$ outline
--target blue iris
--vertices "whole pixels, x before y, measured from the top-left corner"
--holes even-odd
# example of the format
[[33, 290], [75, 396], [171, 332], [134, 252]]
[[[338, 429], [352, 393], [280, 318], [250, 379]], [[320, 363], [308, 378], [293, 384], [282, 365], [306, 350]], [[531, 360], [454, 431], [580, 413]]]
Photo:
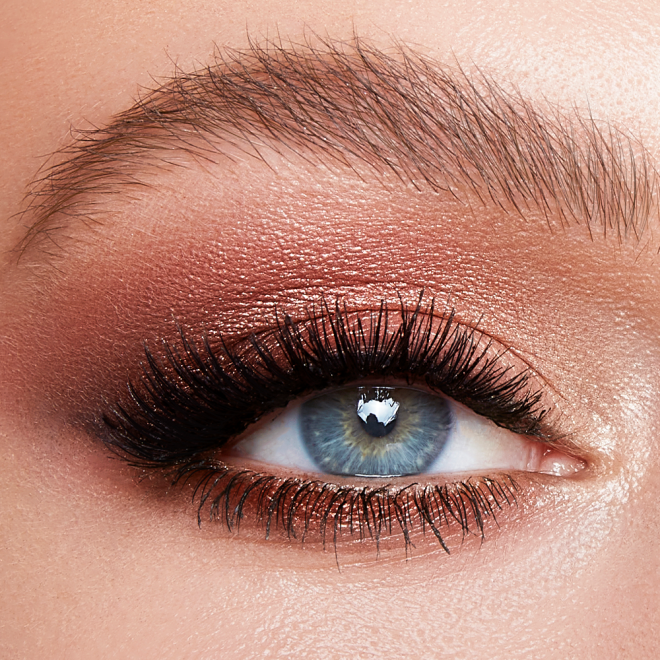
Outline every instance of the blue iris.
[[322, 471], [340, 475], [391, 476], [417, 474], [424, 471], [441, 453], [451, 433], [453, 419], [450, 402], [445, 398], [410, 388], [374, 387], [351, 387], [336, 390], [310, 399], [301, 406], [300, 431], [303, 443], [312, 459]]

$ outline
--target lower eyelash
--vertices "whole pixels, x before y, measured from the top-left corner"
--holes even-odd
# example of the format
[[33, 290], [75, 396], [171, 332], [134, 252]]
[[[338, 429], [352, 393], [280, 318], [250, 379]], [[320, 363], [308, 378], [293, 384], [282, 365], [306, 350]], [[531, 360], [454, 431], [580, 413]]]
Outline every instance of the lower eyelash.
[[549, 411], [542, 406], [542, 391], [536, 388], [529, 370], [511, 367], [504, 358], [508, 351], [474, 328], [456, 323], [453, 312], [436, 316], [433, 299], [425, 309], [422, 292], [411, 310], [401, 300], [399, 318], [393, 322], [385, 301], [375, 312], [352, 313], [337, 301], [334, 308], [324, 303], [318, 314], [312, 309], [298, 324], [286, 316], [273, 328], [227, 345], [221, 337], [213, 348], [205, 334], [200, 345], [188, 340], [182, 331], [179, 346], [164, 342], [161, 359], [147, 350], [142, 380], [129, 384], [127, 405], [118, 402], [102, 415], [104, 425], [103, 442], [131, 465], [174, 476], [174, 483], [192, 483], [199, 525], [206, 518], [220, 523], [230, 531], [237, 531], [243, 522], [250, 530], [262, 528], [267, 539], [276, 535], [301, 543], [337, 546], [348, 539], [375, 543], [377, 552], [385, 540], [402, 541], [408, 555], [420, 533], [432, 537], [447, 554], [456, 538], [483, 538], [504, 507], [516, 507], [520, 490], [514, 478], [501, 474], [446, 483], [369, 486], [345, 485], [314, 479], [276, 476], [217, 461], [218, 452], [252, 423], [295, 398], [319, 390], [361, 380], [389, 378], [424, 382], [431, 390], [442, 392], [510, 431], [547, 440], [554, 436], [546, 421]]
[[517, 506], [520, 488], [512, 476], [480, 477], [439, 485], [422, 485], [416, 482], [405, 486], [345, 486], [314, 480], [275, 476], [221, 463], [204, 462], [180, 467], [173, 483], [195, 482], [193, 497], [198, 506], [198, 525], [202, 524], [206, 512], [209, 521], [221, 522], [229, 531], [237, 531], [245, 517], [252, 517], [250, 524], [262, 525], [266, 539], [281, 531], [289, 541], [320, 542], [325, 550], [330, 539], [336, 553], [339, 541], [347, 539], [373, 540], [378, 550], [381, 541], [394, 535], [402, 535], [407, 554], [413, 544], [411, 536], [414, 532], [431, 533], [446, 553], [451, 554], [445, 535], [451, 530], [460, 530], [462, 537], [473, 536], [484, 539], [487, 519], [496, 522], [496, 514], [506, 506]]

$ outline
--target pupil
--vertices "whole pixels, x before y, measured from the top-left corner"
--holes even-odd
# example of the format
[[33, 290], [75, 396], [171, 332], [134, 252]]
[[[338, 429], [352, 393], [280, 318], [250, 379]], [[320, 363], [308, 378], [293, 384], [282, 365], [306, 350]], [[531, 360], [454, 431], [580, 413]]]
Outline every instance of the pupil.
[[398, 415], [399, 403], [392, 399], [389, 388], [374, 388], [369, 394], [363, 393], [359, 398], [356, 411], [362, 427], [364, 431], [373, 437], [384, 437], [393, 431], [396, 426], [396, 421]]
[[396, 419], [393, 420], [387, 425], [380, 421], [374, 413], [368, 415], [366, 422], [361, 420], [363, 429], [370, 435], [374, 437], [383, 437], [391, 432], [396, 425]]

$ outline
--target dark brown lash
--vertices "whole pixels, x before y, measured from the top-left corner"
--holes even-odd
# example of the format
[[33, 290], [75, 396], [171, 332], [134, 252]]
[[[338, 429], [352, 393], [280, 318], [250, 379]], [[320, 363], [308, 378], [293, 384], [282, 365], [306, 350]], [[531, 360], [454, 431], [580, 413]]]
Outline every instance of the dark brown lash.
[[459, 529], [463, 537], [474, 536], [484, 539], [486, 520], [495, 520], [496, 513], [506, 506], [516, 506], [520, 487], [510, 475], [500, 475], [496, 478], [482, 477], [438, 485], [422, 485], [414, 483], [402, 487], [384, 486], [343, 486], [318, 480], [280, 477], [220, 463], [205, 462], [182, 467], [176, 475], [174, 483], [195, 482], [193, 499], [198, 505], [198, 522], [201, 527], [204, 517], [222, 523], [230, 531], [237, 531], [246, 516], [263, 527], [266, 539], [270, 538], [275, 530], [283, 532], [289, 540], [320, 542], [325, 550], [329, 540], [337, 553], [337, 544], [345, 537], [373, 540], [378, 548], [382, 539], [401, 533], [407, 553], [412, 547], [411, 534], [416, 530], [432, 534], [445, 552], [450, 553], [444, 530]]

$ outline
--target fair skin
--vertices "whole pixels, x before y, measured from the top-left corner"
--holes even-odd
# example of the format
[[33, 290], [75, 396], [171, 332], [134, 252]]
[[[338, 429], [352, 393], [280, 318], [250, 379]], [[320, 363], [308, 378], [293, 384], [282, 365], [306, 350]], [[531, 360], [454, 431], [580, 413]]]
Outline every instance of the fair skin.
[[[588, 232], [584, 222], [548, 222], [536, 207], [523, 212], [410, 185], [365, 165], [326, 167], [294, 153], [279, 155], [268, 148], [268, 164], [238, 153], [205, 161], [174, 153], [180, 165], [147, 173], [149, 187], [112, 199], [93, 224], [79, 222], [16, 257], [32, 215], [19, 215], [27, 188], [46, 157], [70, 142], [69, 129], [103, 126], [134, 103], [140, 86], [152, 88], [178, 70], [190, 72], [212, 62], [214, 49], [243, 49], [268, 37], [289, 43], [360, 38], [389, 53], [401, 42], [439, 64], [477, 76], [477, 69], [545, 112], [594, 118], [632, 137], [635, 158], [660, 168], [659, 70], [660, 14], [655, 2], [502, 2], [360, 1], [335, 5], [308, 0], [249, 3], [182, 1], [92, 3], [70, 0], [6, 4], [2, 30], [0, 232], [0, 503], [0, 649], [2, 657], [48, 658], [655, 658], [660, 650], [658, 502], [660, 495], [660, 310], [659, 229], [656, 203], [645, 207], [641, 237]], [[377, 309], [380, 300], [414, 299], [420, 290], [444, 302], [450, 294], [460, 322], [476, 322], [534, 370], [548, 386], [565, 438], [558, 446], [563, 461], [579, 457], [579, 470], [565, 475], [520, 475], [521, 499], [485, 530], [485, 541], [448, 530], [449, 556], [432, 540], [416, 537], [412, 555], [390, 538], [378, 556], [373, 545], [347, 541], [335, 551], [276, 538], [266, 541], [255, 526], [232, 535], [216, 522], [198, 525], [191, 486], [169, 490], [158, 473], [140, 471], [113, 457], [89, 429], [106, 400], [116, 398], [144, 360], [143, 343], [175, 336], [174, 317], [191, 327], [222, 326], [223, 334], [251, 331], [277, 307], [301, 318], [309, 302], [340, 297], [356, 310]]]

